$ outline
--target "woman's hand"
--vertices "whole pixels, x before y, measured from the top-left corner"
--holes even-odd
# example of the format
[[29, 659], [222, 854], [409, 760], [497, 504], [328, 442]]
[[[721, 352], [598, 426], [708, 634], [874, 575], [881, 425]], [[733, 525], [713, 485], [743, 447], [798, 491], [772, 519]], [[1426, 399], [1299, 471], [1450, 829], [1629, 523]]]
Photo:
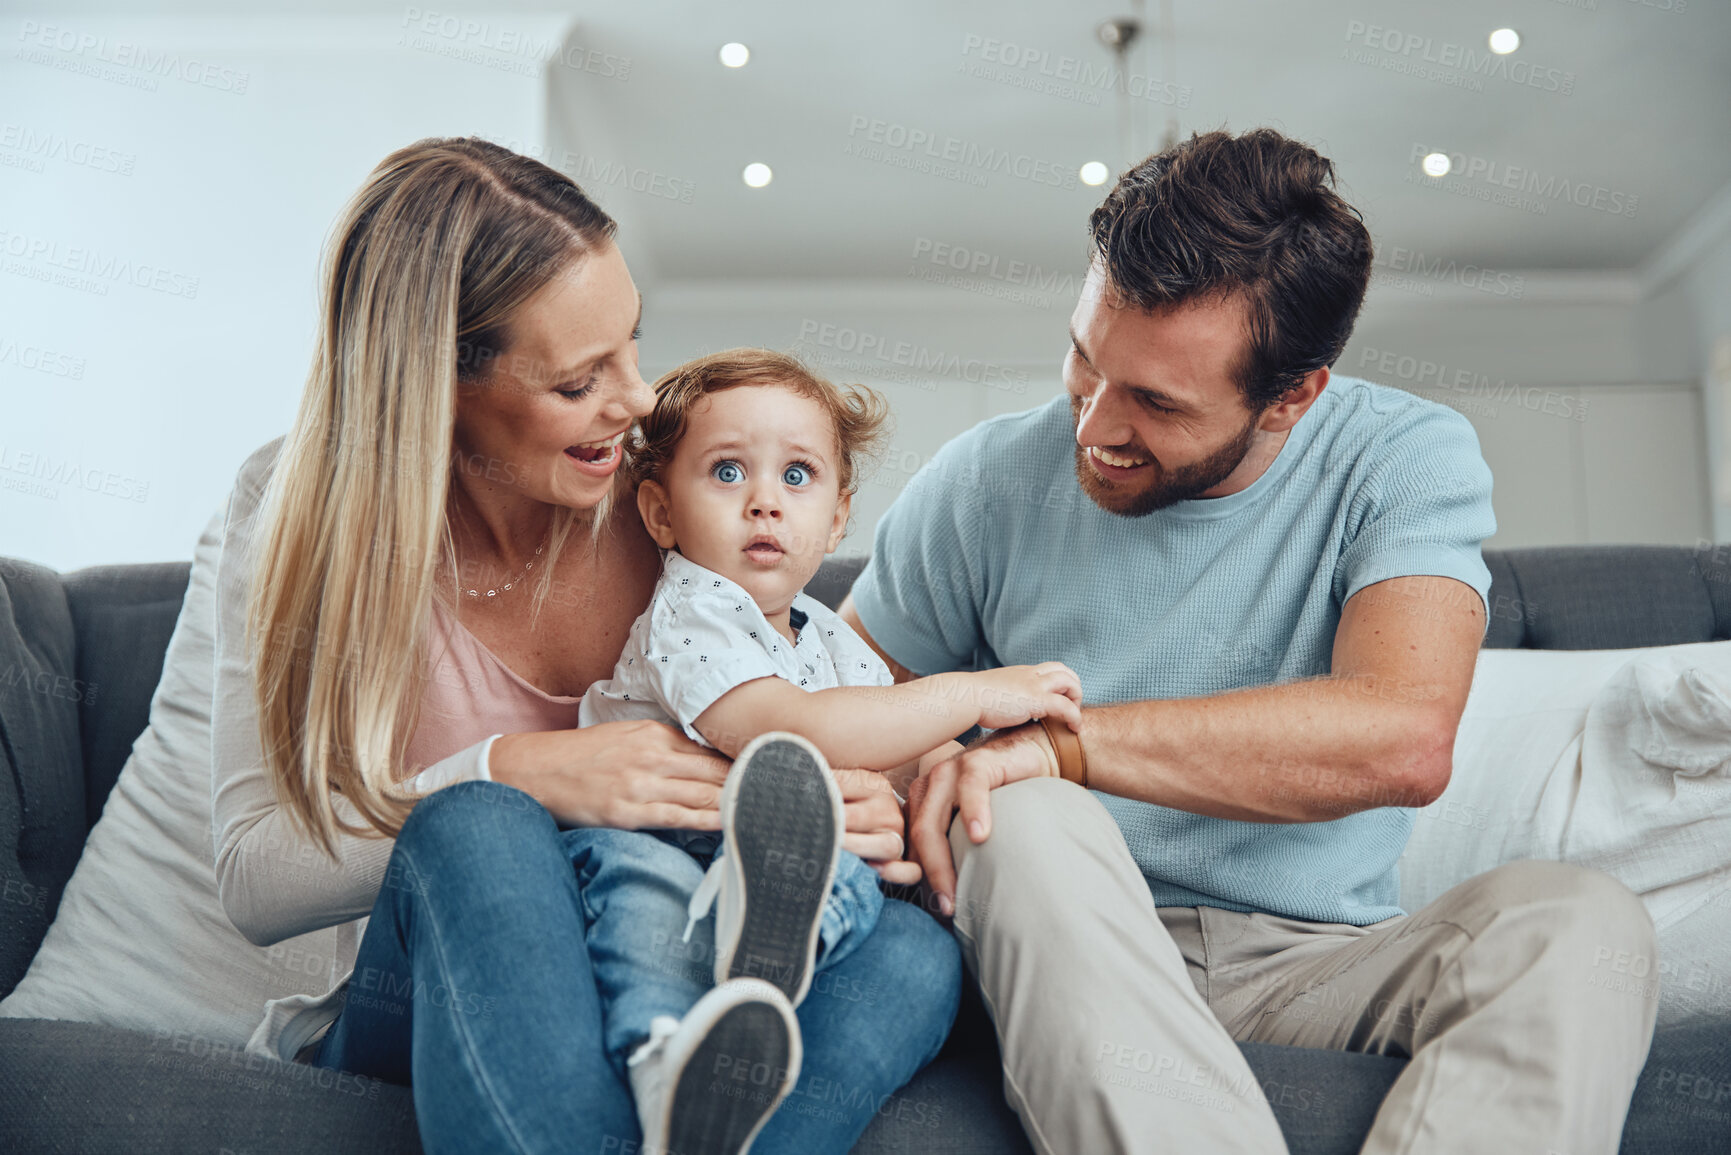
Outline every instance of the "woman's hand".
[[488, 755], [492, 779], [525, 791], [542, 804], [561, 826], [628, 829], [675, 828], [709, 831], [720, 830], [719, 800], [730, 762], [662, 723], [640, 720], [596, 724], [585, 728], [508, 734], [495, 740]]
[[844, 847], [870, 864], [885, 881], [898, 884], [916, 884], [921, 878], [920, 866], [905, 860], [904, 822], [901, 806], [889, 781], [883, 774], [863, 769], [839, 769], [833, 772], [845, 802], [847, 829]]

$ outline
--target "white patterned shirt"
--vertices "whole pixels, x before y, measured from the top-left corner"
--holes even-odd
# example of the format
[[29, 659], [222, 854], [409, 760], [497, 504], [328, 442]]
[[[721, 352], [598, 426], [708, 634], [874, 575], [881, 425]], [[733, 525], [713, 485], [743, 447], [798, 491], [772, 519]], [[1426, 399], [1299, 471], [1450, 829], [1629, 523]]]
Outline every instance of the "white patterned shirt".
[[835, 612], [803, 592], [794, 596], [789, 617], [798, 639], [792, 643], [772, 626], [751, 596], [738, 584], [671, 551], [664, 552], [664, 568], [648, 608], [635, 621], [611, 679], [590, 685], [580, 706], [579, 725], [635, 719], [657, 720], [681, 729], [696, 742], [707, 744], [692, 723], [712, 704], [738, 685], [767, 676], [776, 676], [811, 692], [842, 686], [890, 686], [894, 680], [886, 665]]

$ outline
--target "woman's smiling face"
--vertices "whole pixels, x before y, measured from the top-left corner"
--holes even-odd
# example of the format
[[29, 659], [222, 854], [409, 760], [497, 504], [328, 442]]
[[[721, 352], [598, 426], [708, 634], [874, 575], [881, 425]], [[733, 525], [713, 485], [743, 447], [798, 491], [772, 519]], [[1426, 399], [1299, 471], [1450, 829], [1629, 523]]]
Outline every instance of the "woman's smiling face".
[[659, 544], [742, 585], [767, 615], [783, 611], [842, 540], [852, 499], [840, 491], [840, 449], [832, 416], [819, 401], [772, 382], [724, 389], [698, 399], [687, 415], [684, 433], [661, 479], [643, 481], [637, 496], [646, 527]]
[[655, 393], [638, 372], [637, 339], [642, 303], [618, 247], [609, 243], [577, 259], [528, 300], [511, 319], [509, 349], [494, 360], [485, 378], [459, 389], [454, 446], [468, 484], [498, 483], [539, 501], [580, 509], [594, 508], [608, 492], [623, 455], [619, 443], [634, 420], [651, 411]]

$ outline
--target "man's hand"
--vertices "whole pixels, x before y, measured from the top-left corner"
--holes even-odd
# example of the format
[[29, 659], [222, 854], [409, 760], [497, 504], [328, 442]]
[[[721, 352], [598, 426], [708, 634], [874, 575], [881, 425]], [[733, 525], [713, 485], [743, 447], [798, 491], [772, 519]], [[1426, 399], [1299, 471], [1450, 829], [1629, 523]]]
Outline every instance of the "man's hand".
[[970, 840], [976, 845], [988, 839], [991, 829], [990, 790], [1028, 778], [1059, 775], [1059, 763], [1042, 726], [1030, 724], [1003, 731], [939, 764], [911, 784], [908, 797], [909, 828], [912, 840], [912, 856], [920, 865], [944, 915], [953, 915], [956, 875], [949, 839], [951, 820], [958, 809]]

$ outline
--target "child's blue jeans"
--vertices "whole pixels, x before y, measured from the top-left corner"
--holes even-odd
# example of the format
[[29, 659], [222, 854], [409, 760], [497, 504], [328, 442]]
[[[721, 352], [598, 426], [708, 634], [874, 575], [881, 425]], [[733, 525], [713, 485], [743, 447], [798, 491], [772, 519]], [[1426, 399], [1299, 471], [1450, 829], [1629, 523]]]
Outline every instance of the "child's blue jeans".
[[[621, 1075], [631, 1051], [648, 1036], [651, 1020], [660, 1014], [680, 1018], [714, 985], [714, 917], [699, 920], [686, 942], [687, 906], [713, 857], [719, 836], [708, 840], [605, 828], [583, 828], [561, 831], [562, 841], [576, 870], [591, 964], [602, 1003], [604, 1048]], [[842, 850], [821, 918], [819, 946], [807, 999], [837, 998], [857, 1002], [882, 997], [887, 993], [853, 990], [857, 983], [830, 975], [829, 970], [853, 953], [875, 928], [884, 903], [876, 872], [855, 854]]]

